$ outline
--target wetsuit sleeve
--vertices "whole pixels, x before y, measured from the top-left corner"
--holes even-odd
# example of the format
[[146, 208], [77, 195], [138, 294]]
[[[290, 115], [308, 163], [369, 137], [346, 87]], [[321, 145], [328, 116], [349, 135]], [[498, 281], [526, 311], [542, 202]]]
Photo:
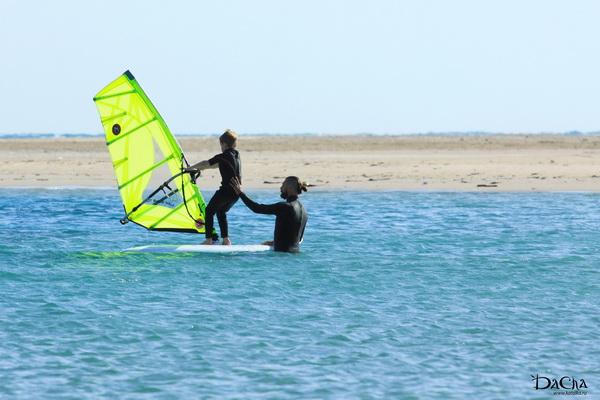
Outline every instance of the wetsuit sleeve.
[[218, 163], [219, 161], [219, 157], [222, 157], [222, 154], [218, 154], [208, 160], [208, 161], [211, 166]]
[[243, 192], [240, 193], [240, 197], [244, 203], [249, 209], [255, 213], [262, 214], [266, 214], [277, 215], [285, 211], [285, 203], [282, 202], [269, 205], [260, 204], [255, 202], [249, 198]]

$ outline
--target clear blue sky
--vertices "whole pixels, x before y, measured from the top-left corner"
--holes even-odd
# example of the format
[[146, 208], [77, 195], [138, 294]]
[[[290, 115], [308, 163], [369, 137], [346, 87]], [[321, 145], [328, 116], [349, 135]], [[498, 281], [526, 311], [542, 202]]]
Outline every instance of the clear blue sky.
[[403, 133], [472, 131], [503, 132], [600, 131], [600, 1], [508, 0], [323, 0], [113, 1], [49, 1], [1, 0], [0, 13], [0, 133], [101, 133], [101, 127], [92, 97], [108, 83], [130, 68], [176, 135], [218, 133], [227, 128], [243, 133]]

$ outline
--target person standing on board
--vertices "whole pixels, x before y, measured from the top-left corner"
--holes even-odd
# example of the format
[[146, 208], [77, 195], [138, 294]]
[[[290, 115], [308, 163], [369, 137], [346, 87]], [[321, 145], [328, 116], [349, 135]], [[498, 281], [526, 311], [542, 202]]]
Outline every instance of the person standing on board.
[[258, 204], [246, 196], [242, 189], [240, 180], [234, 177], [231, 181], [231, 186], [249, 209], [256, 213], [265, 214], [276, 215], [276, 218], [273, 242], [266, 242], [262, 244], [274, 245], [274, 251], [289, 252], [299, 252], [308, 216], [304, 206], [300, 201], [298, 196], [303, 192], [307, 191], [307, 185], [303, 183], [296, 176], [290, 176], [285, 179], [280, 189], [281, 192], [280, 197], [286, 200], [282, 202], [269, 205]]
[[214, 216], [216, 213], [221, 233], [223, 245], [232, 245], [229, 237], [227, 216], [226, 214], [230, 209], [238, 200], [239, 196], [229, 184], [232, 178], [241, 181], [241, 161], [239, 152], [235, 149], [238, 137], [236, 133], [228, 129], [219, 138], [222, 153], [215, 156], [208, 160], [202, 161], [187, 168], [186, 172], [193, 172], [218, 167], [222, 178], [221, 185], [209, 202], [205, 211], [205, 230], [206, 240], [200, 244], [207, 245], [212, 245], [214, 241], [218, 240], [218, 235], [213, 233], [214, 227]]

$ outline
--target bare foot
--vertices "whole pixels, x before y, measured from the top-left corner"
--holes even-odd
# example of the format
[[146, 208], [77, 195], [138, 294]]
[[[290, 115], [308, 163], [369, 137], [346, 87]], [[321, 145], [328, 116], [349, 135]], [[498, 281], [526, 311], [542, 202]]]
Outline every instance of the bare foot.
[[222, 237], [222, 245], [231, 245], [231, 242], [229, 238], [228, 237], [224, 237], [223, 239]]
[[213, 240], [209, 238], [204, 241], [205, 242], [200, 243], [200, 245], [211, 245], [213, 244]]

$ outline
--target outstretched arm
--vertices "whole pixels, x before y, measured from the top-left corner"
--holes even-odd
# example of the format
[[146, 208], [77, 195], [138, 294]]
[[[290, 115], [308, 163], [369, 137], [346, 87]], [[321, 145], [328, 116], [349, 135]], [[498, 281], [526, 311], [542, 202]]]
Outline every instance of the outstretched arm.
[[209, 169], [214, 168], [218, 168], [218, 163], [211, 165], [210, 164], [208, 160], [204, 160], [185, 169], [185, 172], [193, 172], [199, 170]]
[[243, 191], [241, 184], [237, 177], [232, 177], [230, 184], [233, 189], [240, 197], [246, 206], [251, 210], [256, 213], [263, 214], [269, 214], [276, 215], [280, 212], [284, 210], [284, 203], [278, 203], [270, 205], [265, 205], [257, 203], [247, 197]]

